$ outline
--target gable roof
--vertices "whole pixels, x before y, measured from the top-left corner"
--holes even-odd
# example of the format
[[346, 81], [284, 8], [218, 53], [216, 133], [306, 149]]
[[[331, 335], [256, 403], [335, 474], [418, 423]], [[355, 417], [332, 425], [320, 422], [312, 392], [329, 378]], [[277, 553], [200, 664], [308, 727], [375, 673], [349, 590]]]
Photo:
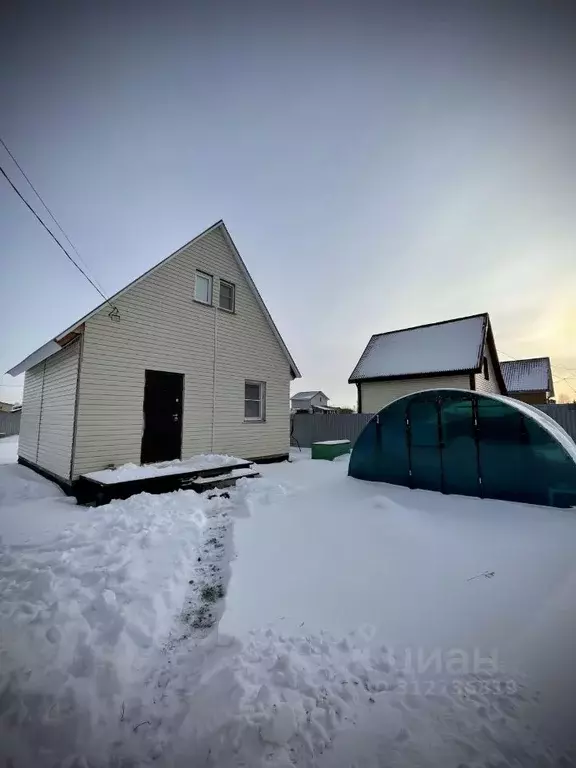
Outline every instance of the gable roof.
[[310, 400], [318, 394], [322, 395], [327, 399], [327, 395], [321, 391], [304, 391], [295, 394], [291, 396], [291, 400]]
[[208, 228], [138, 277], [115, 294], [107, 301], [103, 302], [86, 315], [39, 348], [7, 372], [11, 376], [16, 376], [50, 357], [62, 348], [70, 339], [70, 335], [78, 331], [83, 324], [90, 319], [107, 304], [113, 306], [113, 302], [135, 285], [165, 264], [180, 253], [186, 248], [216, 230], [220, 230], [233, 255], [236, 262], [273, 333], [290, 365], [291, 374], [293, 378], [297, 378], [301, 375], [272, 318], [266, 307], [260, 294], [225, 225], [222, 219]]
[[506, 391], [499, 364], [488, 313], [480, 314], [373, 335], [349, 379], [350, 383], [374, 380], [384, 380], [433, 376], [480, 371], [487, 344], [494, 362], [495, 370], [502, 392]]
[[550, 360], [548, 356], [537, 358], [525, 359], [502, 362], [501, 367], [507, 389], [511, 393], [517, 393], [540, 392], [549, 391], [553, 396], [554, 392]]

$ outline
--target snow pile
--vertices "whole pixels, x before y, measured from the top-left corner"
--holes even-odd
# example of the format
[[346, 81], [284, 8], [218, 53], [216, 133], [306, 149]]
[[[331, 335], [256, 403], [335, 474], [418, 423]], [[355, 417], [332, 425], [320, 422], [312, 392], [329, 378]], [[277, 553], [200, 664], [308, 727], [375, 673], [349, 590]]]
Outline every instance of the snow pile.
[[133, 463], [128, 463], [114, 469], [101, 470], [92, 472], [84, 476], [90, 479], [105, 484], [123, 482], [152, 477], [198, 471], [220, 467], [231, 467], [235, 465], [245, 463], [242, 459], [227, 455], [213, 454], [202, 454], [187, 459], [143, 465], [137, 465]]
[[80, 741], [88, 740], [93, 728], [108, 722], [110, 711], [119, 712], [121, 694], [145, 675], [150, 661], [169, 638], [170, 632], [182, 610], [191, 575], [201, 556], [199, 552], [214, 521], [223, 519], [225, 499], [215, 498], [211, 501], [188, 490], [158, 496], [143, 494], [93, 510], [86, 510], [85, 516], [44, 544], [4, 545], [0, 547], [0, 628], [2, 643], [0, 654], [0, 687], [3, 703], [0, 720], [3, 748], [19, 750], [23, 742], [44, 750], [55, 749], [59, 755], [77, 751]]
[[244, 644], [225, 636], [213, 647], [178, 646], [148, 681], [146, 698], [136, 697], [123, 711], [108, 758], [137, 760], [140, 766], [158, 761], [163, 765], [186, 766], [190, 764], [235, 768], [239, 766], [275, 768], [360, 765], [366, 768], [453, 765], [535, 766], [573, 765], [567, 758], [560, 762], [552, 750], [544, 748], [526, 725], [525, 714], [535, 703], [519, 683], [483, 672], [466, 674], [455, 680], [422, 681], [401, 666], [386, 647], [371, 646], [371, 632], [362, 629], [341, 639], [324, 632], [287, 636], [271, 628], [252, 632]]
[[402, 673], [394, 671], [386, 648], [371, 651], [362, 637], [351, 636], [338, 641], [327, 634], [286, 637], [269, 629], [253, 632], [243, 648], [231, 638], [221, 638], [217, 647], [210, 652], [179, 650], [158, 673], [149, 690], [163, 692], [149, 701], [147, 707], [127, 716], [125, 731], [131, 733], [135, 721], [147, 721], [137, 741], [131, 737], [130, 754], [136, 753], [143, 759], [161, 753], [165, 763], [178, 765], [193, 754], [198, 763], [228, 768], [241, 765], [251, 766], [314, 765], [317, 757], [330, 747], [335, 734], [344, 724], [353, 724], [359, 706], [372, 706], [377, 694], [395, 689]]

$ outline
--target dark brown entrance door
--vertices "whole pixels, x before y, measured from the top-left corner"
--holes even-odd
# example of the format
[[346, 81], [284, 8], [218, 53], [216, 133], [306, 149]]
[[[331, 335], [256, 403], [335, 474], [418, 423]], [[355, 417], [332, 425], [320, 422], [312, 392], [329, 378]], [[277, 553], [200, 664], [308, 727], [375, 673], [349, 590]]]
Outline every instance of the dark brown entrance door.
[[141, 449], [141, 463], [161, 462], [181, 458], [183, 393], [183, 374], [161, 371], [145, 370], [144, 404], [143, 409], [144, 426]]

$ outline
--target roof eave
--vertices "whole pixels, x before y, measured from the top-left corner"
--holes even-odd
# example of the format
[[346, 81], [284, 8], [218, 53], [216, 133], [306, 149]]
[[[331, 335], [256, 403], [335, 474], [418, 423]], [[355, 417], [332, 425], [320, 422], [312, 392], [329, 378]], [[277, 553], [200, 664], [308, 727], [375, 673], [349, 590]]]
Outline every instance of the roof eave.
[[388, 381], [408, 379], [431, 378], [454, 375], [463, 375], [480, 372], [481, 368], [475, 368], [473, 369], [468, 368], [464, 369], [460, 369], [444, 371], [434, 371], [386, 376], [362, 377], [350, 377], [348, 381], [349, 384], [382, 381]]
[[492, 357], [495, 373], [503, 395], [509, 394], [507, 388], [501, 368], [491, 324], [487, 314], [487, 326], [485, 344], [487, 343]]

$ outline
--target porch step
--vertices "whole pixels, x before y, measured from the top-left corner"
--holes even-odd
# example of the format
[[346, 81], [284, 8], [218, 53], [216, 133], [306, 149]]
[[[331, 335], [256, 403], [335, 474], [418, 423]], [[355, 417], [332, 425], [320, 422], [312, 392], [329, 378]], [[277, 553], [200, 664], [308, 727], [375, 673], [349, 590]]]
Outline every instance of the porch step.
[[190, 480], [190, 484], [186, 486], [182, 485], [181, 487], [188, 487], [200, 493], [209, 490], [217, 488], [225, 488], [235, 485], [238, 479], [243, 478], [256, 478], [261, 476], [257, 470], [250, 468], [244, 469], [236, 469], [232, 472], [227, 472], [217, 476], [203, 477]]
[[194, 468], [166, 474], [156, 474], [130, 480], [120, 480], [116, 482], [105, 482], [90, 476], [83, 475], [74, 483], [72, 491], [80, 504], [97, 505], [105, 504], [115, 499], [125, 499], [135, 494], [146, 492], [154, 494], [160, 494], [182, 489], [190, 489], [199, 493], [215, 488], [223, 488], [234, 485], [240, 477], [258, 477], [259, 473], [254, 468], [254, 463], [250, 461], [240, 461], [233, 464], [222, 464], [216, 467]]

